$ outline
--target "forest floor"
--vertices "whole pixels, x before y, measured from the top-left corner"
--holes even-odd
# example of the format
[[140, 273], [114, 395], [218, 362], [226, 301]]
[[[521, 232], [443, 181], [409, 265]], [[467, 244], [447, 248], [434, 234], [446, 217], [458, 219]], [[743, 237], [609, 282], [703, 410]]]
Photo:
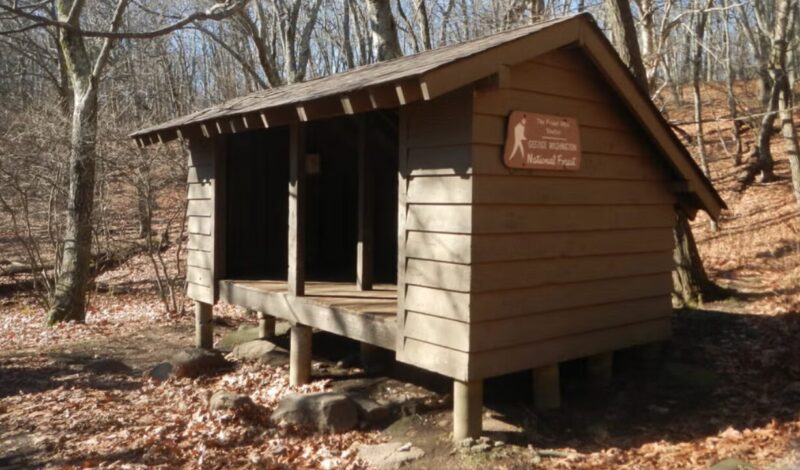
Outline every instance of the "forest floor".
[[[42, 310], [21, 280], [0, 277], [0, 467], [160, 467], [362, 468], [356, 449], [362, 444], [393, 440], [413, 443], [426, 453], [408, 468], [628, 468], [632, 469], [705, 468], [732, 457], [766, 469], [800, 468], [800, 219], [790, 188], [788, 164], [778, 135], [773, 140], [778, 182], [756, 183], [741, 194], [734, 190], [737, 169], [723, 147], [731, 148], [729, 124], [722, 121], [705, 126], [712, 179], [729, 206], [714, 232], [703, 214], [692, 225], [710, 277], [737, 293], [728, 299], [704, 304], [700, 309], [674, 311], [674, 334], [657, 366], [642, 361], [638, 350], [618, 352], [612, 384], [600, 390], [588, 382], [581, 360], [562, 365], [563, 407], [547, 414], [533, 411], [530, 395], [530, 375], [518, 374], [487, 381], [484, 420], [487, 435], [508, 444], [479, 454], [454, 453], [450, 442], [451, 416], [448, 406], [407, 416], [384, 429], [367, 429], [335, 435], [315, 435], [207, 408], [208, 396], [222, 389], [248, 394], [266, 416], [287, 393], [329, 390], [337, 379], [316, 374], [313, 384], [297, 388], [288, 386], [287, 368], [246, 363], [219, 375], [197, 379], [170, 379], [162, 384], [142, 377], [142, 373], [194, 341], [191, 315], [167, 315], [155, 293], [149, 261], [143, 254], [102, 275], [96, 283], [105, 287], [92, 294], [86, 323], [44, 327]], [[215, 339], [254, 319], [232, 306], [217, 305]], [[83, 369], [88, 363], [100, 358], [120, 359], [132, 368], [129, 374], [101, 375]], [[708, 115], [724, 115], [724, 96], [712, 89], [708, 93]], [[669, 109], [670, 121], [690, 121], [690, 109]], [[447, 395], [448, 387], [422, 381], [434, 394]], [[356, 344], [346, 344], [341, 354], [358, 349]], [[755, 131], [749, 130], [745, 137], [751, 146]], [[682, 126], [691, 135], [695, 126]], [[174, 256], [175, 245], [165, 255]]]

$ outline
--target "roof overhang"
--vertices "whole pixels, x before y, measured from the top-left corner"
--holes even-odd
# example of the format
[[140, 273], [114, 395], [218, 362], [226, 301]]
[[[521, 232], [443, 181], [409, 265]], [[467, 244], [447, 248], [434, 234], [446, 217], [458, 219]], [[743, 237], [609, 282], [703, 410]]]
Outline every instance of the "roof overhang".
[[[618, 95], [680, 179], [673, 188], [691, 208], [703, 208], [715, 221], [726, 205], [645, 91], [637, 82], [593, 19], [590, 14], [580, 14], [513, 30], [471, 41], [356, 69], [327, 77], [252, 94], [151, 127], [129, 134], [140, 146], [180, 139], [204, 138], [325, 118], [397, 107], [421, 100], [430, 100], [498, 73], [506, 68], [532, 59], [545, 53], [566, 47], [580, 47]], [[693, 217], [695, 210], [689, 210], [689, 215]]]

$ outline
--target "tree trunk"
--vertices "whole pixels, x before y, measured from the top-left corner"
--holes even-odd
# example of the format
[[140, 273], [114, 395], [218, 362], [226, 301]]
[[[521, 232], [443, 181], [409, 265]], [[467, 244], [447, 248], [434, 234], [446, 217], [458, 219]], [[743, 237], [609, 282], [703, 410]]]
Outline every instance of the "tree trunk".
[[[674, 288], [674, 298], [687, 305], [693, 305], [703, 298], [716, 297], [725, 291], [708, 279], [693, 237], [687, 216], [680, 208], [676, 208], [677, 215], [674, 236], [676, 242], [673, 256], [675, 261], [675, 268], [673, 272]], [[626, 61], [634, 76], [645, 91], [649, 91], [638, 43], [631, 47], [630, 41], [625, 41], [621, 35], [613, 35], [614, 45], [617, 50], [626, 50], [621, 56]], [[635, 32], [629, 2], [621, 0], [606, 0], [606, 9], [615, 11], [608, 11], [609, 16], [623, 19], [627, 19], [628, 25], [617, 26], [623, 30], [631, 30]], [[635, 33], [632, 37], [633, 43], [637, 43]], [[618, 10], [627, 10], [627, 15], [623, 13]]]
[[[734, 89], [734, 80], [731, 49], [731, 42], [729, 26], [730, 20], [726, 12], [723, 26], [724, 30], [724, 39], [726, 59], [725, 64], [727, 101], [732, 124], [732, 132], [735, 143], [734, 164], [738, 166], [742, 163], [743, 146], [741, 137], [740, 124], [738, 120], [738, 115], [737, 106]], [[723, 7], [728, 9], [728, 0], [724, 0]]]
[[423, 50], [428, 50], [432, 49], [431, 35], [428, 12], [425, 0], [415, 0], [415, 7], [418, 20], [418, 26], [420, 30]]
[[[54, 300], [47, 319], [49, 325], [65, 321], [85, 321], [85, 306], [91, 256], [92, 241], [91, 218], [94, 201], [95, 167], [96, 163], [95, 146], [97, 130], [97, 95], [93, 80], [87, 79], [80, 86], [75, 84], [69, 166], [69, 187], [64, 237], [59, 274], [56, 285]], [[68, 45], [68, 39], [61, 42]], [[70, 34], [66, 32], [61, 33], [65, 36]]]
[[704, 40], [707, 18], [706, 9], [711, 6], [711, 1], [708, 1], [706, 7], [702, 9], [701, 5], [697, 4], [698, 10], [695, 26], [695, 49], [692, 60], [692, 79], [694, 106], [694, 117], [696, 125], [696, 142], [702, 170], [707, 177], [710, 177], [710, 171], [704, 141], [704, 132], [702, 114], [702, 99], [700, 89], [702, 58], [703, 49], [702, 44]]
[[367, 4], [368, 8], [370, 28], [372, 36], [372, 46], [376, 53], [377, 61], [383, 61], [403, 56], [398, 38], [396, 22], [392, 14], [390, 0], [368, 0]]
[[629, 1], [625, 0], [605, 0], [605, 8], [608, 24], [612, 37], [612, 41], [621, 57], [643, 88], [648, 90], [646, 72], [643, 63]]
[[673, 255], [675, 266], [673, 273], [673, 302], [681, 306], [692, 307], [700, 305], [706, 300], [711, 300], [722, 297], [725, 291], [709, 279], [705, 270], [696, 245], [688, 218], [682, 210], [677, 209], [676, 224], [674, 231], [675, 248]]
[[798, 144], [798, 137], [796, 128], [793, 122], [793, 108], [794, 103], [792, 90], [787, 71], [787, 57], [788, 41], [793, 35], [793, 28], [790, 23], [792, 3], [790, 0], [780, 0], [777, 6], [775, 25], [772, 43], [771, 68], [770, 74], [778, 95], [778, 105], [781, 122], [781, 128], [785, 147], [790, 164], [793, 190], [796, 200], [800, 206], [800, 148]]

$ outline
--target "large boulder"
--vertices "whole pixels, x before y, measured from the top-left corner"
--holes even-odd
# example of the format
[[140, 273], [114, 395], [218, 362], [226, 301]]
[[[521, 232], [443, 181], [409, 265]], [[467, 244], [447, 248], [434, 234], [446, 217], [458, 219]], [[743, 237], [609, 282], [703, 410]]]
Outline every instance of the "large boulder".
[[221, 390], [214, 393], [209, 401], [209, 409], [217, 411], [223, 410], [244, 411], [254, 409], [256, 405], [249, 396]]
[[144, 373], [144, 377], [160, 381], [164, 381], [171, 377], [184, 378], [195, 378], [204, 375], [210, 375], [233, 366], [233, 363], [225, 359], [220, 352], [207, 350], [198, 348], [190, 348], [177, 353], [167, 362], [160, 363]]
[[232, 367], [232, 363], [226, 360], [219, 351], [215, 351], [198, 348], [191, 348], [176, 353], [169, 361], [173, 368], [172, 375], [179, 378], [194, 378], [199, 376], [212, 374], [224, 369]]
[[345, 432], [356, 428], [358, 424], [358, 410], [354, 402], [346, 395], [337, 393], [323, 392], [303, 395], [299, 394], [290, 395], [284, 398], [272, 414], [270, 419], [277, 424], [283, 423], [315, 429], [321, 432]]
[[255, 340], [240, 344], [234, 347], [232, 353], [235, 358], [241, 360], [253, 360], [262, 362], [271, 365], [286, 365], [289, 361], [288, 351], [284, 349], [272, 342], [267, 340]]

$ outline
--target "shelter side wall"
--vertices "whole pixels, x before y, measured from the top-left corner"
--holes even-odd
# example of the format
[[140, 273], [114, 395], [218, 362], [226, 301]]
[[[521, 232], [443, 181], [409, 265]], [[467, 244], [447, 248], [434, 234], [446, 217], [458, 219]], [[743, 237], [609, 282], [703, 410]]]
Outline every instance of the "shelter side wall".
[[[675, 195], [670, 191], [670, 172], [660, 164], [652, 146], [592, 65], [575, 51], [558, 51], [509, 69], [496, 85], [475, 90], [473, 106], [472, 225], [470, 278], [461, 280], [456, 269], [443, 275], [455, 290], [470, 286], [470, 378], [480, 378], [531, 368], [665, 338], [670, 335], [672, 254]], [[582, 159], [579, 171], [513, 170], [502, 164], [507, 115], [515, 110], [577, 118], [580, 130]]]
[[224, 246], [220, 220], [222, 208], [223, 188], [222, 178], [216, 178], [221, 174], [225, 149], [223, 138], [211, 139], [200, 138], [190, 140], [190, 154], [188, 162], [187, 191], [188, 204], [187, 209], [187, 296], [197, 301], [212, 304], [217, 300], [218, 290], [216, 281], [224, 270], [221, 246]]
[[[399, 273], [398, 279], [399, 307], [398, 359], [461, 380], [465, 380], [468, 366], [469, 330], [469, 298], [471, 212], [470, 205], [472, 187], [471, 158], [472, 89], [465, 89], [428, 102], [419, 102], [401, 108], [400, 131], [400, 170]], [[459, 283], [453, 283], [450, 277], [454, 272], [459, 278]]]

